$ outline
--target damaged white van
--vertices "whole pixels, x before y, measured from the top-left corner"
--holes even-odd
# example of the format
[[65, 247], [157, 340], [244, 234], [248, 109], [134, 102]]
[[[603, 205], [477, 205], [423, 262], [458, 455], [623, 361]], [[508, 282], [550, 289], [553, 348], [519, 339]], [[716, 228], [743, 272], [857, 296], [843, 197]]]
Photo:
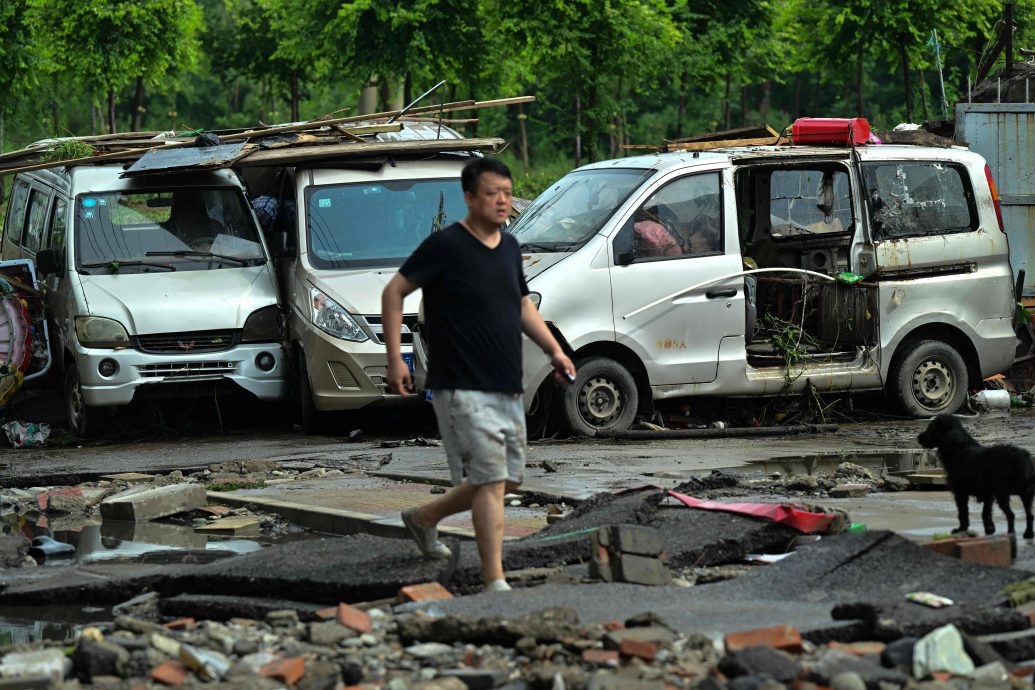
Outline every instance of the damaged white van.
[[106, 422], [105, 408], [123, 406], [141, 397], [186, 397], [212, 394], [221, 386], [236, 392], [244, 390], [263, 402], [284, 399], [288, 393], [282, 341], [284, 332], [271, 263], [238, 176], [229, 171], [124, 177], [122, 165], [84, 165], [19, 173], [14, 180], [2, 240], [3, 259], [34, 259], [45, 293], [55, 365], [62, 370], [68, 427], [80, 437], [98, 433]]
[[529, 340], [524, 351], [526, 410], [534, 415], [552, 400], [568, 428], [585, 435], [629, 428], [638, 415], [649, 418], [656, 400], [700, 396], [762, 396], [801, 391], [809, 384], [821, 392], [884, 389], [902, 412], [917, 417], [958, 410], [970, 386], [1010, 366], [1015, 353], [1013, 275], [995, 187], [985, 160], [969, 150], [895, 145], [753, 147], [658, 154], [595, 163], [573, 171], [540, 195], [511, 228], [525, 253], [525, 275], [545, 320], [574, 354], [579, 376], [572, 385], [555, 390], [548, 361]]

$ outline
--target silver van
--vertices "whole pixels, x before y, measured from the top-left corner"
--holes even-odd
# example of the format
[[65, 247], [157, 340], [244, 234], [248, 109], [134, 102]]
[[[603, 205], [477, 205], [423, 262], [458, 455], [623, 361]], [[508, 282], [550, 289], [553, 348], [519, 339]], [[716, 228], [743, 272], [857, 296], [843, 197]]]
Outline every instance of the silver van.
[[524, 357], [526, 411], [533, 417], [555, 404], [568, 428], [583, 435], [629, 428], [639, 415], [650, 418], [655, 400], [701, 396], [766, 396], [801, 391], [810, 385], [820, 392], [884, 389], [901, 411], [915, 417], [955, 411], [963, 404], [968, 387], [1011, 366], [1017, 341], [1012, 327], [1015, 299], [1007, 239], [991, 174], [982, 157], [965, 149], [878, 145], [855, 147], [746, 147], [649, 155], [595, 163], [571, 172], [537, 198], [510, 229], [523, 248], [525, 277], [544, 318], [573, 353], [579, 374], [573, 385], [554, 389], [549, 362], [527, 338]]
[[95, 434], [106, 424], [105, 408], [123, 406], [142, 396], [188, 396], [212, 393], [214, 384], [245, 391], [264, 402], [285, 399], [287, 391], [283, 350], [283, 327], [271, 263], [240, 180], [230, 171], [123, 178], [121, 165], [60, 167], [17, 174], [13, 182], [0, 253], [4, 259], [32, 259], [37, 265], [49, 315], [53, 362], [62, 369], [68, 425], [79, 436]]
[[[475, 153], [471, 151], [435, 152], [434, 142], [464, 139], [455, 131], [434, 123], [404, 122], [401, 129], [373, 136], [370, 142], [400, 142], [399, 151], [387, 157], [335, 161], [289, 167], [241, 170], [250, 190], [276, 197], [276, 220], [270, 227], [271, 242], [277, 247], [278, 275], [285, 305], [296, 398], [302, 430], [307, 433], [319, 430], [328, 421], [326, 413], [358, 410], [373, 406], [416, 402], [415, 396], [399, 396], [387, 393], [387, 368], [381, 322], [381, 293], [400, 265], [430, 233], [464, 217], [466, 210], [460, 180], [462, 167]], [[411, 342], [420, 298], [419, 291], [405, 300], [402, 339], [403, 357], [412, 365]], [[406, 141], [432, 144], [427, 150], [406, 150]]]

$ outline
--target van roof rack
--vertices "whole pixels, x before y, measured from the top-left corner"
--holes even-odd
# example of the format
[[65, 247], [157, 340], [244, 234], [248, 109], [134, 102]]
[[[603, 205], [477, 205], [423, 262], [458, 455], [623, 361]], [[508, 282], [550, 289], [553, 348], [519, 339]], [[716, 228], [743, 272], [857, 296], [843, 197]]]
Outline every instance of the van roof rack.
[[[230, 158], [205, 159], [203, 170], [243, 165], [274, 166], [388, 155], [427, 154], [455, 151], [501, 151], [507, 142], [499, 138], [462, 138], [450, 126], [477, 123], [475, 118], [445, 119], [442, 114], [535, 101], [534, 95], [485, 101], [467, 100], [364, 115], [334, 117], [345, 110], [335, 111], [305, 122], [212, 131], [220, 144], [244, 144]], [[201, 168], [181, 162], [165, 167], [155, 164], [154, 156], [172, 149], [192, 147], [204, 130], [197, 129], [181, 132], [133, 132], [42, 140], [20, 150], [0, 155], [0, 176], [21, 172], [72, 165], [117, 164], [133, 163], [150, 152], [152, 159], [147, 166], [147, 173], [197, 170]]]

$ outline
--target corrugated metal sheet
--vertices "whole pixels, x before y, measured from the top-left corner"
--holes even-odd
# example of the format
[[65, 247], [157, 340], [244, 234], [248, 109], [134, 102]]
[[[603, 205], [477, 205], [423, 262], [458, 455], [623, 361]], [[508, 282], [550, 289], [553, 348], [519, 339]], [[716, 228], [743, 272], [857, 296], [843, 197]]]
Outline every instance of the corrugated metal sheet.
[[1035, 295], [1035, 239], [1031, 236], [1035, 230], [1035, 103], [959, 103], [957, 107], [957, 140], [967, 142], [972, 150], [980, 154], [988, 161], [999, 193], [1005, 227], [1010, 241], [1011, 264], [1014, 271], [1025, 270], [1024, 295]]

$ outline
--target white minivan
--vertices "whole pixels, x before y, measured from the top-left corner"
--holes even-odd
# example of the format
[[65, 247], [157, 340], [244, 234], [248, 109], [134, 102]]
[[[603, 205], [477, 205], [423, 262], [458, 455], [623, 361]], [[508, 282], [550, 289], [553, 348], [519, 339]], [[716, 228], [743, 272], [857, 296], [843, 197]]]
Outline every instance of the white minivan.
[[34, 259], [45, 295], [54, 364], [62, 370], [69, 428], [80, 437], [97, 433], [106, 422], [105, 408], [123, 406], [141, 397], [185, 397], [210, 394], [222, 385], [266, 402], [285, 399], [287, 383], [283, 351], [283, 326], [271, 262], [240, 180], [231, 171], [125, 177], [122, 165], [81, 165], [19, 173], [13, 183], [2, 240], [2, 259]]
[[875, 145], [854, 147], [760, 146], [649, 155], [595, 163], [569, 173], [538, 197], [509, 229], [522, 245], [526, 280], [544, 319], [573, 354], [579, 375], [572, 385], [556, 390], [548, 361], [531, 341], [524, 341], [525, 410], [534, 415], [553, 405], [571, 431], [590, 436], [631, 427], [638, 415], [650, 418], [655, 400], [701, 396], [762, 396], [801, 391], [809, 385], [822, 392], [884, 389], [902, 412], [916, 417], [956, 411], [964, 402], [968, 387], [1011, 366], [1017, 342], [1012, 324], [1016, 302], [1008, 246], [992, 176], [982, 157], [965, 149]]

